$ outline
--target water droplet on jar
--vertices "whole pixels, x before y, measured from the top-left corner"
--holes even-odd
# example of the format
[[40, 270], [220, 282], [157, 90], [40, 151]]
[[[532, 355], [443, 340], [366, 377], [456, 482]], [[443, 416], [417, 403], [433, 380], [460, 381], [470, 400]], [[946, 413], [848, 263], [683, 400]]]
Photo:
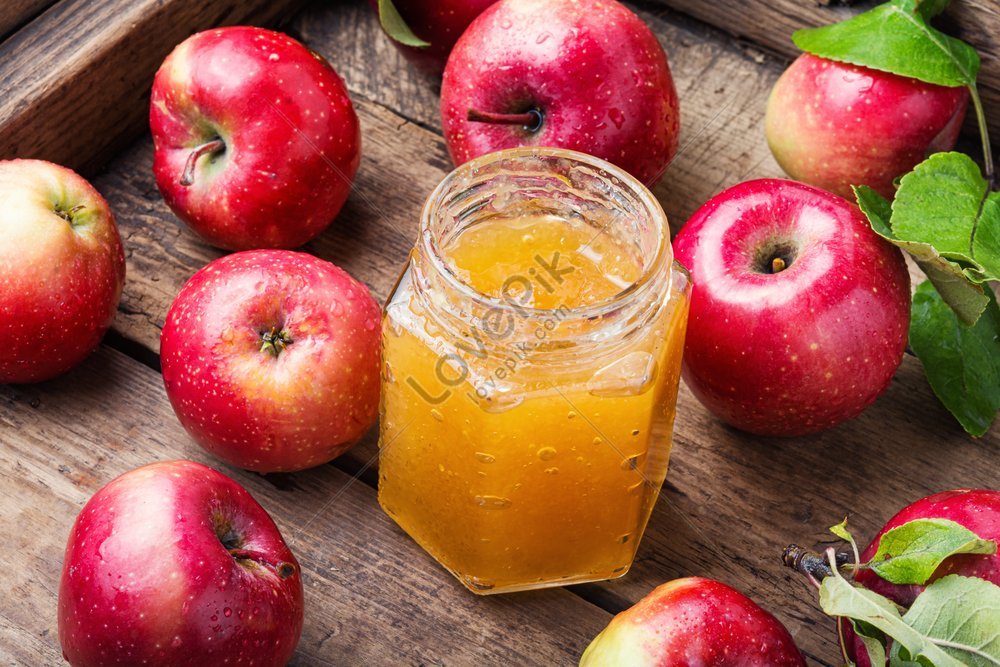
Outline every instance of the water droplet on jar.
[[623, 459], [620, 465], [621, 469], [627, 471], [635, 470], [638, 468], [639, 460], [642, 454], [636, 454], [627, 457]]
[[393, 384], [395, 383], [395, 380], [391, 365], [387, 361], [383, 366], [383, 379], [386, 383]]
[[577, 415], [578, 414], [574, 411], [569, 411], [567, 415], [567, 418], [570, 419], [574, 419]]
[[537, 451], [537, 455], [541, 460], [546, 461], [553, 459], [557, 455], [557, 450], [552, 447], [542, 447]]
[[475, 495], [475, 501], [477, 505], [485, 509], [492, 510], [498, 510], [505, 509], [511, 506], [512, 501], [504, 497], [492, 495]]
[[334, 315], [339, 316], [343, 314], [343, 308], [342, 304], [338, 301], [334, 300], [331, 305], [331, 310]]
[[615, 568], [612, 572], [614, 573], [618, 573], [622, 572], [627, 568], [624, 566], [620, 566], [622, 567]]
[[618, 108], [613, 108], [608, 112], [608, 116], [619, 130], [622, 126], [625, 119], [624, 115]]
[[632, 436], [635, 437], [639, 435], [640, 434], [640, 430], [638, 429], [633, 429], [631, 433]]
[[182, 641], [180, 637], [181, 636], [175, 636], [172, 641], [171, 644], [173, 648], [179, 647], [182, 645]]
[[645, 482], [640, 481], [629, 487], [628, 487], [627, 491], [629, 495], [637, 495], [641, 490]]
[[552, 475], [558, 474], [559, 470], [557, 467], [550, 467], [552, 468], [548, 468], [543, 471], [547, 474]]
[[478, 402], [480, 409], [485, 412], [494, 414], [501, 413], [514, 409], [524, 401], [524, 395], [513, 393], [509, 391], [491, 391], [486, 396], [478, 395]]
[[512, 22], [508, 19], [503, 19], [500, 23], [500, 27], [503, 29], [510, 29], [512, 25]]
[[603, 439], [599, 437], [595, 437], [592, 442], [595, 445], [599, 445], [603, 443]]
[[628, 543], [631, 538], [631, 534], [629, 533], [625, 533], [618, 538], [618, 540], [621, 544], [625, 544]]
[[231, 608], [226, 607], [223, 611], [224, 616], [228, 618], [232, 616], [232, 612]]
[[476, 452], [475, 456], [478, 461], [485, 464], [490, 464], [495, 462], [495, 457], [487, 453], [481, 452]]
[[444, 418], [441, 412], [436, 409], [431, 409], [430, 412], [431, 416], [436, 420], [440, 422], [444, 422]]
[[636, 396], [645, 393], [655, 384], [656, 374], [656, 359], [650, 354], [643, 351], [635, 351], [597, 371], [588, 381], [587, 386], [588, 390], [592, 395], [606, 397]]
[[553, 36], [549, 31], [545, 31], [538, 35], [536, 39], [536, 44], [542, 44]]

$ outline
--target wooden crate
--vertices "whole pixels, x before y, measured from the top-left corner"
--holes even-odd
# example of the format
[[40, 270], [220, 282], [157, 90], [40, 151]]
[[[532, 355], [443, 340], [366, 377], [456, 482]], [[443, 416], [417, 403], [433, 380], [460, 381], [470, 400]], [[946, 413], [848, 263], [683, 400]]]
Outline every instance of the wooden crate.
[[[128, 279], [115, 327], [98, 353], [67, 376], [36, 386], [0, 387], [0, 586], [10, 592], [0, 608], [0, 661], [28, 665], [57, 664], [56, 594], [65, 538], [76, 513], [94, 492], [118, 474], [156, 459], [187, 458], [209, 463], [237, 479], [270, 511], [303, 565], [307, 617], [295, 664], [573, 664], [593, 636], [616, 614], [668, 579], [695, 574], [721, 579], [750, 595], [784, 621], [813, 665], [839, 665], [832, 623], [818, 611], [812, 590], [780, 566], [780, 549], [791, 540], [811, 545], [827, 539], [825, 528], [849, 513], [857, 534], [870, 536], [897, 508], [928, 493], [961, 486], [996, 486], [997, 432], [977, 441], [967, 438], [932, 395], [917, 359], [907, 356], [887, 393], [861, 417], [819, 436], [782, 441], [737, 433], [714, 420], [682, 386], [671, 469], [631, 573], [617, 581], [479, 599], [466, 591], [387, 519], [375, 502], [375, 433], [333, 464], [295, 475], [256, 475], [227, 467], [205, 455], [180, 428], [165, 397], [158, 371], [159, 334], [167, 308], [186, 278], [221, 253], [203, 244], [167, 210], [151, 174], [152, 148], [145, 126], [151, 75], [171, 47], [190, 33], [213, 25], [284, 20], [282, 27], [328, 58], [349, 85], [364, 130], [363, 160], [353, 195], [332, 227], [306, 248], [364, 280], [379, 299], [386, 297], [413, 241], [421, 204], [451, 166], [441, 137], [435, 82], [411, 70], [383, 35], [365, 1], [323, 0], [299, 10], [296, 0], [130, 0], [18, 0], [0, 9], [0, 36], [19, 28], [0, 44], [0, 157], [45, 157], [84, 170], [116, 211], [127, 253]], [[790, 29], [829, 20], [847, 10], [802, 2], [701, 3], [696, 0], [648, 0], [636, 6], [669, 53], [682, 105], [682, 148], [656, 192], [676, 229], [710, 195], [745, 178], [781, 175], [763, 140], [762, 120], [767, 93], [786, 62]], [[998, 101], [997, 10], [988, 0], [958, 0], [955, 17], [985, 55], [984, 92], [988, 104]], [[746, 44], [710, 24], [752, 40]]]

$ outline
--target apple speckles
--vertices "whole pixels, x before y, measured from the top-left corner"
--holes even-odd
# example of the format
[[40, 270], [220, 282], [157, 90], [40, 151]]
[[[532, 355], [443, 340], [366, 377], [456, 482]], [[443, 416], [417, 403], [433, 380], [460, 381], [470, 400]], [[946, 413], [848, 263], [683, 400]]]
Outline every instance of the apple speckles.
[[[332, 69], [293, 39], [258, 28], [233, 27], [195, 35], [184, 42], [189, 62], [229, 62], [226, 68], [198, 67], [197, 78], [168, 79], [163, 73], [169, 69], [172, 56], [165, 62], [155, 80], [150, 121], [154, 139], [154, 171], [164, 198], [173, 211], [212, 244], [229, 249], [267, 246], [296, 247], [314, 237], [333, 220], [345, 201], [360, 159], [360, 128], [343, 83]], [[196, 169], [194, 185], [184, 188], [176, 185], [192, 145], [196, 145], [205, 122], [225, 130], [227, 149], [213, 169]], [[215, 206], [212, 193], [223, 189], [241, 195], [226, 212]], [[282, 191], [293, 195], [276, 204], [274, 182], [262, 186], [258, 179], [260, 170], [273, 173]], [[236, 83], [225, 73], [236, 67], [246, 74]], [[233, 120], [230, 110], [236, 108], [249, 110]], [[177, 98], [177, 104], [157, 104], [157, 100]]]
[[806, 54], [797, 59], [780, 78], [769, 101], [765, 124], [768, 141], [779, 163], [791, 176], [852, 199], [851, 183], [866, 183], [888, 197], [893, 194], [892, 178], [910, 169], [928, 153], [950, 149], [956, 139], [967, 102], [965, 89], [940, 87], [843, 63], [834, 63]]
[[[234, 254], [212, 263], [188, 282], [172, 307], [165, 325], [161, 350], [165, 384], [183, 425], [207, 448], [233, 463], [258, 470], [290, 470], [320, 464], [348, 448], [374, 420], [378, 394], [378, 307], [363, 286], [329, 263], [304, 254], [278, 251], [258, 251]], [[287, 331], [291, 342], [277, 355], [261, 355], [261, 333], [273, 327]], [[197, 339], [172, 335], [172, 331], [193, 331], [205, 332]], [[196, 378], [189, 368], [206, 367], [204, 376]], [[293, 454], [300, 449], [311, 453], [306, 460]], [[213, 313], [213, 317], [201, 319], [201, 312]]]
[[[908, 275], [899, 251], [876, 236], [856, 208], [839, 198], [799, 183], [769, 179], [741, 184], [715, 197], [692, 217], [674, 243], [675, 257], [691, 269], [694, 286], [686, 346], [684, 376], [689, 387], [713, 412], [737, 427], [761, 434], [790, 435], [822, 430], [853, 416], [869, 405], [887, 386], [905, 348], [909, 303]], [[753, 263], [740, 264], [776, 238], [794, 242], [795, 254], [790, 265], [776, 274], [749, 271]], [[739, 289], [742, 284], [772, 286], [785, 292], [779, 306], [762, 304], [760, 293]], [[815, 234], [824, 227], [814, 218], [799, 226], [796, 217], [802, 210], [823, 211], [835, 222], [826, 234]], [[821, 272], [811, 273], [823, 252], [837, 259]], [[775, 398], [773, 377], [792, 390]], [[735, 378], [741, 390], [736, 398], [728, 390]], [[807, 206], [786, 201], [799, 197], [811, 200]]]

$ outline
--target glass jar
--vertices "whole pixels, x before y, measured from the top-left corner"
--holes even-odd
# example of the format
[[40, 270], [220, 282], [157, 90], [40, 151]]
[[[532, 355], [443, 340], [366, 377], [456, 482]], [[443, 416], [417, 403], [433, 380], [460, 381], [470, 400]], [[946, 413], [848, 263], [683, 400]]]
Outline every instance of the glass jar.
[[475, 593], [486, 594], [614, 578], [627, 572], [667, 472], [690, 290], [688, 274], [673, 261], [666, 218], [652, 194], [630, 175], [603, 160], [575, 152], [549, 148], [520, 148], [487, 155], [456, 168], [432, 193], [423, 210], [418, 242], [385, 307], [382, 332], [383, 376], [380, 442], [379, 503], [420, 545]]

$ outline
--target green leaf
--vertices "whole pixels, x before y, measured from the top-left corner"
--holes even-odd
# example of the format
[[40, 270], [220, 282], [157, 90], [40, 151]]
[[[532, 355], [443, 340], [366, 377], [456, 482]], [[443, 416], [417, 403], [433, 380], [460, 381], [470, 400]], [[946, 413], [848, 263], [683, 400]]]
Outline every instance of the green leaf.
[[938, 15], [944, 11], [950, 3], [950, 0], [916, 0], [917, 9], [925, 20], [929, 21], [932, 18]]
[[[874, 231], [912, 256], [918, 265], [929, 278], [941, 296], [957, 315], [962, 324], [972, 325], [977, 321], [989, 302], [982, 286], [969, 281], [961, 265], [944, 258], [931, 244], [899, 240], [890, 226], [892, 211], [890, 202], [872, 189], [863, 185], [853, 187], [859, 207], [867, 217]], [[984, 234], [981, 229], [976, 236]]]
[[919, 3], [915, 0], [892, 0], [843, 22], [832, 25], [796, 31], [792, 40], [802, 50], [821, 57], [868, 67], [949, 87], [970, 86], [974, 84], [980, 65], [979, 56], [972, 47], [929, 26], [926, 19], [941, 10], [943, 3], [938, 1]]
[[991, 193], [986, 179], [981, 175], [978, 165], [966, 154], [955, 152], [933, 154], [903, 177], [892, 205], [891, 230], [899, 240], [932, 245], [944, 258], [960, 263], [967, 278], [978, 283], [1000, 279], [1000, 232], [995, 231], [1000, 224], [1000, 193]]
[[909, 655], [926, 657], [936, 667], [962, 667], [962, 663], [936, 645], [927, 637], [910, 626], [904, 621], [896, 607], [890, 600], [872, 591], [851, 585], [834, 567], [833, 575], [823, 578], [819, 592], [820, 604], [824, 612], [832, 616], [841, 616], [873, 626], [894, 640], [894, 651], [897, 644], [906, 649]]
[[990, 303], [974, 326], [963, 326], [930, 283], [923, 283], [917, 289], [913, 299], [909, 338], [910, 346], [922, 362], [932, 390], [968, 433], [978, 437], [986, 433], [1000, 409], [1000, 308], [991, 289], [984, 285]]
[[[970, 667], [1000, 667], [1000, 587], [981, 578], [948, 575], [928, 586], [917, 598], [902, 620], [951, 657]], [[930, 655], [914, 651], [911, 647], [893, 646], [891, 653], [892, 665], [897, 660], [919, 660], [922, 656], [932, 660]]]
[[405, 22], [391, 0], [378, 0], [378, 11], [380, 23], [386, 34], [399, 43], [409, 46], [423, 48], [430, 47], [430, 43], [423, 40], [416, 36]]
[[846, 542], [853, 542], [854, 538], [847, 528], [848, 519], [846, 517], [841, 523], [829, 528], [830, 532]]
[[945, 559], [956, 554], [994, 554], [997, 550], [996, 542], [981, 539], [974, 533], [958, 523], [945, 519], [928, 518], [910, 521], [888, 531], [881, 537], [877, 550], [868, 565], [880, 577], [894, 584], [924, 585]]

